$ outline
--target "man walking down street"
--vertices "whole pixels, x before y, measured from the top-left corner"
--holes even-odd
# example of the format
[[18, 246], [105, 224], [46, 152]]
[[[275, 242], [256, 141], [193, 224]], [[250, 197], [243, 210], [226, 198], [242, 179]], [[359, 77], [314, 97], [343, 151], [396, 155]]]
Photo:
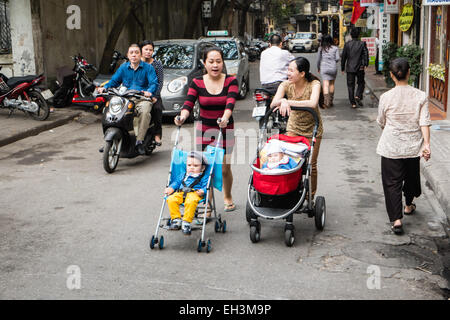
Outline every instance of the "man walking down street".
[[260, 80], [262, 88], [266, 89], [274, 95], [276, 92], [280, 83], [287, 80], [287, 70], [290, 62], [296, 58], [287, 50], [282, 50], [282, 39], [280, 35], [275, 34], [270, 37], [269, 48], [265, 50], [261, 53], [260, 64]]
[[152, 98], [152, 102], [146, 99], [139, 99], [135, 100], [136, 106], [136, 110], [138, 114], [134, 119], [134, 125], [137, 126], [138, 130], [136, 145], [136, 149], [139, 154], [145, 154], [143, 143], [145, 136], [150, 124], [151, 118], [151, 114], [150, 114], [153, 104], [157, 100], [153, 97], [158, 88], [158, 80], [153, 66], [142, 61], [141, 60], [141, 49], [137, 44], [133, 44], [129, 47], [127, 56], [130, 62], [123, 63], [115, 73], [110, 81], [103, 88], [99, 88], [98, 92], [101, 93], [106, 89], [117, 87], [122, 84], [129, 90], [134, 90], [143, 91], [145, 98]]
[[[364, 78], [365, 74], [364, 70], [368, 66], [369, 60], [368, 50], [365, 42], [358, 40], [359, 36], [359, 28], [352, 28], [351, 33], [352, 40], [346, 43], [345, 42], [341, 60], [341, 67], [342, 73], [347, 72], [347, 83], [349, 99], [353, 109], [357, 108], [357, 102], [359, 106], [363, 106], [363, 95], [365, 84]], [[355, 94], [355, 79], [357, 79], [357, 85], [356, 96]]]

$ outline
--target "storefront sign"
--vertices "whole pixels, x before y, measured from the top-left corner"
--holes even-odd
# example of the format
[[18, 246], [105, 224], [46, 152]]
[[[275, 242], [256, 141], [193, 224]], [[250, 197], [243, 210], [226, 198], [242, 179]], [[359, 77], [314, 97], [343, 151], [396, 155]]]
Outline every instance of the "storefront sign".
[[370, 7], [366, 9], [367, 15], [367, 28], [370, 29], [378, 29], [379, 21], [378, 23], [379, 8], [377, 7]]
[[387, 14], [384, 9], [384, 5], [380, 3], [379, 24], [380, 35], [379, 40], [379, 63], [378, 70], [382, 71], [383, 67], [383, 63], [382, 50], [383, 45], [387, 44], [390, 40], [390, 14]]
[[374, 37], [362, 37], [361, 40], [365, 42], [368, 50], [369, 56], [369, 64], [372, 65], [375, 63], [376, 53], [377, 49], [376, 44], [376, 38]]
[[413, 22], [414, 16], [414, 9], [412, 4], [405, 4], [402, 9], [401, 13], [399, 17], [399, 29], [403, 32], [404, 32], [408, 31], [411, 26]]
[[378, 6], [378, 0], [360, 0], [360, 6], [363, 7]]
[[399, 0], [384, 0], [384, 7], [385, 13], [390, 14], [398, 14], [399, 12]]
[[203, 18], [211, 18], [212, 14], [211, 9], [211, 1], [203, 1], [202, 6], [202, 14]]
[[450, 5], [450, 0], [423, 0], [422, 4], [425, 6], [435, 6], [446, 5]]

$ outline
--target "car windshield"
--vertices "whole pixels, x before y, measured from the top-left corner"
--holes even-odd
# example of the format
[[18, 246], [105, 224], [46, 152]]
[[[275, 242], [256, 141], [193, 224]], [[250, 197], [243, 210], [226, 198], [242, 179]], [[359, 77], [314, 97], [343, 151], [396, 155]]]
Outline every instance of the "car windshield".
[[194, 61], [194, 47], [191, 45], [169, 44], [165, 44], [161, 45], [156, 45], [155, 48], [154, 58], [162, 63], [163, 67], [169, 69], [192, 69]]
[[222, 49], [224, 56], [224, 60], [235, 60], [239, 59], [238, 53], [238, 49], [235, 41], [213, 41], [214, 43]]
[[298, 33], [300, 34], [296, 34], [295, 39], [313, 39], [313, 35], [312, 34], [302, 33], [304, 34]]

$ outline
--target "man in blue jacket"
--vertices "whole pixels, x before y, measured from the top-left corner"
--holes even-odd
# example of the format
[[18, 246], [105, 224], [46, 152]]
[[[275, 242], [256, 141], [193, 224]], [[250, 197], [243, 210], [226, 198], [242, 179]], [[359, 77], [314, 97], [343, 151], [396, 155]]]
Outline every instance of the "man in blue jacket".
[[121, 85], [125, 86], [128, 90], [134, 90], [143, 91], [145, 98], [152, 98], [152, 101], [141, 99], [135, 99], [137, 115], [134, 120], [134, 125], [138, 128], [136, 145], [137, 151], [141, 154], [146, 154], [143, 145], [143, 141], [150, 124], [151, 118], [151, 111], [153, 104], [156, 100], [154, 97], [158, 87], [158, 81], [155, 70], [152, 65], [145, 63], [141, 61], [141, 49], [137, 44], [133, 44], [129, 47], [127, 55], [129, 62], [123, 63], [115, 73], [110, 81], [103, 88], [99, 88], [97, 92], [102, 93], [106, 89], [117, 87]]

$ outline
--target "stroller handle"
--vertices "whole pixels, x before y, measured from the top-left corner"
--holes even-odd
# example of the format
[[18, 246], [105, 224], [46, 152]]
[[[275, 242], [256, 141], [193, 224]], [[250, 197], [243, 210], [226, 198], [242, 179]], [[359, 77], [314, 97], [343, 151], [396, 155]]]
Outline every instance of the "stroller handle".
[[[308, 112], [313, 116], [315, 123], [314, 129], [314, 133], [313, 135], [315, 136], [318, 130], [320, 122], [319, 123], [319, 118], [317, 112], [313, 109], [315, 108], [303, 107], [297, 107], [293, 106], [292, 105], [291, 110], [296, 111], [304, 111]], [[266, 127], [268, 120], [270, 116], [274, 111], [275, 108], [270, 108], [270, 110], [266, 112], [263, 124], [264, 128]]]

